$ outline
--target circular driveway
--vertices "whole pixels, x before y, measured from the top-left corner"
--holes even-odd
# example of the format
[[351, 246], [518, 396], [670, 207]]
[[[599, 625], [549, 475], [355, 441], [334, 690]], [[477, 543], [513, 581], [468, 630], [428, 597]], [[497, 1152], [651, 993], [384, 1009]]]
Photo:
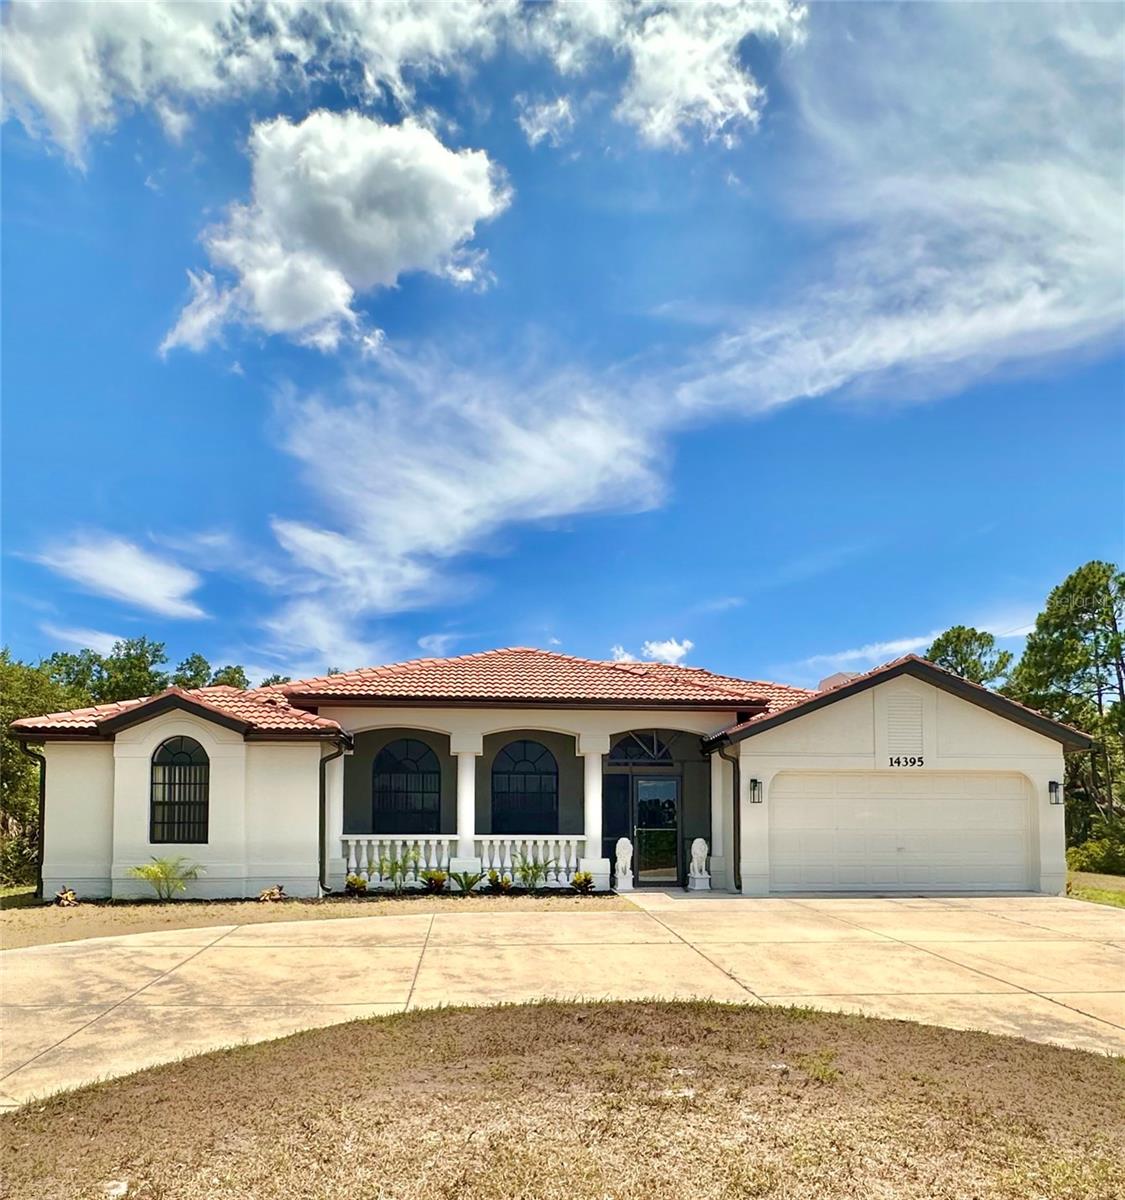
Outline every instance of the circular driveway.
[[54, 1092], [207, 1050], [373, 1015], [444, 1004], [483, 1004], [549, 997], [567, 999], [704, 998], [728, 1002], [794, 1004], [1012, 1035], [1090, 1050], [1125, 1054], [1125, 911], [1058, 897], [752, 899], [718, 895], [702, 898], [676, 893], [634, 893], [637, 910], [594, 913], [441, 913], [171, 930], [5, 951], [1, 954], [3, 1015], [0, 1105], [11, 1106]]

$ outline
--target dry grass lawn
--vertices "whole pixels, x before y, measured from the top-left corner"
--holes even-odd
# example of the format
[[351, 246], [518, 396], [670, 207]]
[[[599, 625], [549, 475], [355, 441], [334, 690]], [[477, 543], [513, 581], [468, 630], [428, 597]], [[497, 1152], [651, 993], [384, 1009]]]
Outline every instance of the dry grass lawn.
[[809, 1011], [686, 1003], [549, 1005], [415, 1012], [312, 1031], [269, 1043], [209, 1054], [52, 1099], [0, 1117], [0, 1136], [10, 1200], [76, 1200], [113, 1194], [155, 1200], [414, 1200], [734, 1200], [760, 1196], [784, 1200], [1109, 1200], [1125, 1195], [1125, 1074], [1122, 1060], [987, 1035]]
[[429, 913], [437, 911], [475, 912], [494, 911], [605, 911], [635, 908], [628, 900], [609, 894], [582, 897], [569, 891], [556, 895], [534, 896], [447, 895], [364, 898], [331, 897], [320, 900], [292, 900], [265, 904], [255, 900], [147, 902], [85, 902], [71, 909], [38, 903], [4, 907], [0, 914], [0, 946], [7, 949], [94, 937], [222, 925]]

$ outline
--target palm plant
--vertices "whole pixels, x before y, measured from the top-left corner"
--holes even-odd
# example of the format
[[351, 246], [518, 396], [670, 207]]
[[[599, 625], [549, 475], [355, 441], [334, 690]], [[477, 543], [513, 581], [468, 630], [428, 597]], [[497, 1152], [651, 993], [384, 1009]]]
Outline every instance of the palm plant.
[[151, 863], [128, 868], [128, 875], [134, 878], [143, 879], [152, 886], [160, 900], [166, 901], [185, 891], [187, 883], [195, 880], [206, 871], [198, 864], [191, 863], [183, 856], [160, 858], [153, 857]]

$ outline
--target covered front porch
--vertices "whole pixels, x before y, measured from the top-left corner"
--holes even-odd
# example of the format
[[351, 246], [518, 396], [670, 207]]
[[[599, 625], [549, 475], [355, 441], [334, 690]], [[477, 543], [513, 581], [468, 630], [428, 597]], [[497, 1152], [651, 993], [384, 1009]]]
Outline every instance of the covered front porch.
[[[386, 863], [406, 861], [406, 885], [421, 886], [421, 875], [428, 870], [496, 872], [517, 882], [521, 864], [542, 863], [545, 887], [567, 888], [578, 871], [590, 871], [597, 888], [684, 885], [689, 872], [692, 842], [705, 840], [715, 888], [729, 887], [723, 843], [725, 810], [731, 807], [728, 763], [702, 752], [700, 731], [652, 727], [597, 733], [526, 727], [471, 733], [400, 725], [355, 732], [353, 752], [329, 765], [327, 799], [329, 884], [339, 888], [348, 874], [357, 874], [373, 886], [388, 886]], [[618, 853], [621, 838], [629, 842], [628, 852]]]

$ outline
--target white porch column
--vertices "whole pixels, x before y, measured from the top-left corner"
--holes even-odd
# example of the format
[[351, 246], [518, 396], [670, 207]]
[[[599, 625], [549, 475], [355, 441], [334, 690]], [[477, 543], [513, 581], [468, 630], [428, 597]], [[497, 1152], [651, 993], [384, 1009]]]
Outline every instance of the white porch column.
[[715, 886], [730, 889], [732, 885], [726, 859], [726, 813], [734, 809], [728, 781], [732, 774], [730, 765], [715, 752], [710, 755], [710, 798], [711, 832], [710, 845], [711, 873]]
[[[740, 806], [741, 828], [741, 844], [738, 849], [740, 860], [741, 890], [744, 895], [767, 895], [770, 890], [769, 829], [770, 790], [775, 770], [765, 770], [748, 754], [740, 754], [740, 796], [736, 799]], [[759, 780], [761, 803], [751, 803], [751, 782], [754, 778]]]
[[330, 888], [337, 889], [343, 888], [347, 869], [342, 843], [344, 819], [344, 791], [345, 759], [352, 752], [346, 751], [344, 755], [325, 764], [325, 795], [326, 807], [325, 820], [326, 880]]
[[602, 785], [603, 756], [608, 753], [610, 748], [608, 735], [581, 734], [578, 739], [578, 749], [584, 760], [584, 798], [583, 807], [584, 817], [585, 855], [580, 858], [579, 868], [593, 875], [595, 887], [600, 890], [609, 888], [611, 873], [610, 860], [602, 855], [603, 823]]
[[456, 734], [451, 737], [451, 750], [457, 759], [457, 785], [456, 800], [457, 822], [457, 850], [455, 859], [451, 866], [452, 870], [472, 870], [477, 868], [461, 864], [466, 860], [476, 860], [475, 847], [475, 825], [476, 799], [475, 788], [476, 760], [483, 750], [483, 740], [481, 734]]

